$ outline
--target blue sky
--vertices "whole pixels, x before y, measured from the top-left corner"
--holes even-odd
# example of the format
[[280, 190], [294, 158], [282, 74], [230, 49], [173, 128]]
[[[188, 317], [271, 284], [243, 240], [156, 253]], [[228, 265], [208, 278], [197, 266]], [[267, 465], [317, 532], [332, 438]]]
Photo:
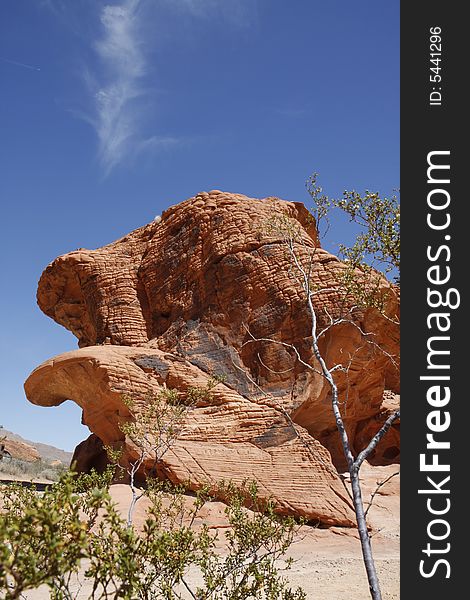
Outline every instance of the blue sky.
[[[35, 299], [37, 282], [43, 269], [57, 256], [80, 247], [97, 248], [152, 220], [162, 210], [203, 190], [220, 189], [260, 197], [273, 195], [309, 204], [304, 181], [316, 171], [326, 194], [339, 196], [344, 189], [377, 190], [390, 195], [399, 185], [399, 2], [320, 0], [2, 0], [0, 4], [0, 194], [3, 217], [1, 259], [2, 274], [0, 360], [0, 424], [28, 438], [70, 450], [89, 433], [80, 423], [80, 410], [71, 402], [49, 409], [29, 405], [23, 394], [23, 382], [31, 370], [51, 356], [77, 347], [75, 337], [41, 313]], [[330, 230], [327, 248], [348, 239], [350, 232], [342, 220]]]

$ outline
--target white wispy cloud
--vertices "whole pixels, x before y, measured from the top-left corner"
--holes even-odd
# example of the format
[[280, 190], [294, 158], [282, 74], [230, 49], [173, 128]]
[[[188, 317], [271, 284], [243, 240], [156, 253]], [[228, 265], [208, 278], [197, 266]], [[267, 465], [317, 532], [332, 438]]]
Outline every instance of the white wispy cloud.
[[139, 8], [142, 0], [126, 0], [116, 5], [107, 5], [102, 8], [100, 18], [102, 29], [101, 37], [95, 42], [94, 47], [100, 63], [100, 74], [87, 78], [93, 94], [93, 113], [89, 120], [96, 131], [99, 145], [99, 158], [106, 174], [124, 160], [142, 140], [139, 137], [140, 126], [138, 101], [144, 94], [143, 79], [147, 71], [147, 65], [139, 37], [140, 23]]
[[[162, 151], [188, 142], [187, 138], [156, 134], [148, 125], [155, 116], [155, 102], [150, 101], [159, 88], [153, 72], [150, 58], [158, 32], [164, 31], [166, 36], [166, 17], [171, 13], [203, 22], [208, 20], [221, 21], [237, 27], [244, 26], [252, 16], [259, 0], [141, 0], [86, 0], [84, 5], [87, 9], [84, 13], [76, 10], [62, 0], [39, 0], [43, 6], [65, 21], [69, 27], [84, 14], [90, 15], [99, 26], [94, 38], [86, 40], [88, 48], [92, 50], [95, 60], [88, 61], [81, 74], [86, 87], [88, 108], [74, 109], [69, 111], [91, 125], [97, 137], [99, 162], [106, 177], [118, 166], [130, 164], [143, 153]], [[83, 35], [84, 26], [74, 28], [76, 35]]]

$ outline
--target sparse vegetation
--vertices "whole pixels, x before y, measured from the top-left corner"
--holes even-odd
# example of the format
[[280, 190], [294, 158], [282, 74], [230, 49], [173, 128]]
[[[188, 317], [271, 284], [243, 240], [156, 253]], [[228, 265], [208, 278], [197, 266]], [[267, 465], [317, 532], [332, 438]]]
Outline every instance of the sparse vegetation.
[[66, 469], [65, 465], [43, 460], [29, 461], [21, 460], [13, 457], [8, 460], [3, 460], [0, 465], [0, 469], [1, 473], [15, 477], [28, 480], [35, 480], [58, 481], [61, 475]]
[[[256, 486], [248, 483], [240, 489], [228, 485], [224, 489], [227, 502], [226, 516], [230, 526], [222, 534], [211, 532], [206, 525], [195, 527], [195, 520], [199, 511], [210, 498], [205, 489], [188, 502], [181, 488], [174, 488], [166, 482], [151, 481], [147, 495], [151, 503], [141, 533], [120, 515], [109, 494], [112, 471], [108, 469], [105, 474], [77, 475], [68, 471], [43, 494], [17, 485], [3, 486], [3, 513], [0, 519], [0, 589], [5, 600], [17, 600], [28, 590], [46, 586], [53, 600], [77, 598], [73, 582], [79, 581], [79, 589], [89, 589], [89, 598], [95, 600], [139, 599], [192, 600], [305, 600], [303, 590], [291, 590], [278, 568], [277, 561], [287, 550], [298, 526], [294, 520], [278, 517], [271, 502], [258, 502]], [[217, 545], [224, 542], [223, 552]]]
[[130, 416], [120, 424], [121, 431], [137, 450], [137, 456], [132, 460], [122, 456], [122, 448], [105, 447], [110, 463], [116, 467], [118, 471], [125, 472], [131, 489], [132, 499], [128, 512], [128, 526], [132, 524], [134, 510], [137, 503], [145, 494], [138, 488], [136, 481], [138, 474], [144, 472], [146, 479], [156, 477], [163, 457], [171, 448], [183, 429], [188, 412], [199, 403], [211, 403], [213, 399], [213, 389], [224, 380], [221, 376], [211, 376], [205, 386], [196, 386], [188, 387], [182, 394], [178, 390], [164, 387], [158, 393], [150, 394], [145, 398], [145, 411], [140, 410], [133, 398], [125, 396], [122, 400], [129, 410]]
[[[76, 587], [89, 590], [89, 598], [95, 600], [186, 600], [305, 600], [302, 589], [292, 590], [279, 570], [278, 562], [285, 554], [298, 527], [294, 519], [277, 516], [273, 502], [258, 500], [256, 484], [247, 482], [238, 488], [230, 483], [218, 485], [214, 495], [225, 500], [227, 525], [222, 534], [210, 531], [206, 524], [196, 524], [196, 519], [202, 507], [213, 499], [207, 487], [189, 496], [184, 487], [156, 479], [158, 464], [182, 430], [187, 413], [197, 403], [213, 401], [213, 390], [222, 379], [211, 377], [203, 388], [191, 387], [183, 394], [165, 388], [147, 400], [144, 411], [139, 410], [132, 399], [124, 398], [131, 416], [121, 424], [121, 430], [138, 450], [136, 459], [130, 460], [117, 449], [107, 448], [111, 463], [104, 474], [78, 475], [71, 471], [62, 472], [59, 481], [40, 493], [17, 484], [3, 485], [3, 513], [0, 517], [0, 590], [5, 600], [17, 600], [25, 591], [46, 586], [53, 600], [71, 600], [77, 597]], [[121, 516], [108, 490], [117, 469], [127, 471], [131, 493], [131, 502], [126, 517]], [[149, 502], [143, 526], [139, 531], [134, 524], [134, 512], [137, 502], [145, 495]], [[147, 476], [146, 488], [137, 486], [136, 475], [142, 467]], [[283, 569], [290, 568], [291, 563], [287, 560]]]

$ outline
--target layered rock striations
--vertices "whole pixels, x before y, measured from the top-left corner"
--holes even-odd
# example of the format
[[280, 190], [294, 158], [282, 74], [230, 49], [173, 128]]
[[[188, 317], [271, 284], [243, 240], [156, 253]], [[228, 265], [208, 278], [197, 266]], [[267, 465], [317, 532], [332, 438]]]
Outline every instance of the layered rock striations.
[[[353, 310], [352, 301], [346, 299], [342, 279], [345, 265], [320, 247], [314, 221], [302, 204], [271, 198], [261, 200], [215, 191], [200, 194], [166, 210], [157, 220], [98, 250], [78, 250], [57, 258], [46, 268], [38, 285], [38, 302], [42, 311], [77, 335], [80, 349], [56, 357], [35, 369], [24, 385], [28, 399], [33, 403], [51, 407], [71, 398], [83, 408], [83, 421], [94, 434], [75, 454], [83, 470], [103, 460], [102, 444], [121, 445], [130, 461], [137, 451], [121, 431], [119, 423], [131, 417], [124, 398], [132, 397], [136, 411], [144, 411], [150, 394], [169, 387], [183, 393], [190, 387], [206, 385], [210, 376], [219, 375], [225, 379], [213, 389], [214, 403], [199, 402], [188, 414], [180, 437], [162, 459], [160, 474], [176, 482], [189, 480], [194, 488], [209, 482], [257, 478], [262, 495], [275, 497], [282, 511], [327, 524], [353, 524], [353, 514], [335, 467], [345, 469], [330, 403], [329, 387], [319, 373], [308, 369], [301, 363], [316, 364], [311, 347], [311, 322], [304, 295], [280, 230], [272, 224], [280, 221], [296, 232], [295, 251], [302, 264], [311, 263], [314, 306], [320, 328], [328, 328], [321, 338], [321, 351], [328, 364], [348, 364], [347, 373], [337, 372], [346, 425], [354, 448], [378, 428], [390, 408], [390, 398], [399, 391], [397, 366], [399, 328], [394, 319], [398, 310], [398, 296], [387, 280], [377, 279], [386, 300], [385, 315], [375, 310]], [[378, 447], [375, 458], [377, 465], [397, 461], [398, 428]], [[355, 316], [328, 330], [329, 321], [345, 311]]]

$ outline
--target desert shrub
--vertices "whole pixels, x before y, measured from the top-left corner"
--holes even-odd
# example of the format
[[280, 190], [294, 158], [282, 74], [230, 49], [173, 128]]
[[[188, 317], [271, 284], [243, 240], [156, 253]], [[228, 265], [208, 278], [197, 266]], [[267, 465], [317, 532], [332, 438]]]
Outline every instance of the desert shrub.
[[305, 596], [301, 589], [291, 590], [276, 563], [286, 552], [298, 526], [294, 520], [279, 517], [270, 502], [259, 503], [255, 485], [225, 486], [226, 514], [229, 525], [224, 534], [211, 532], [205, 524], [195, 527], [195, 519], [200, 510], [211, 498], [206, 490], [201, 490], [191, 503], [182, 488], [175, 488], [167, 482], [151, 481], [147, 490], [149, 509], [141, 532], [120, 515], [109, 494], [112, 472], [109, 468], [105, 474], [78, 475], [67, 471], [43, 493], [14, 484], [2, 486], [3, 504], [0, 520], [0, 590], [6, 600], [18, 599], [26, 591], [47, 585], [52, 599], [76, 598], [70, 583], [79, 576], [83, 590], [89, 584], [89, 599], [156, 599], [173, 600], [189, 598], [201, 600], [243, 599], [288, 600], [303, 600]]
[[58, 481], [61, 475], [66, 468], [64, 465], [53, 465], [46, 461], [42, 460], [30, 461], [26, 461], [14, 458], [7, 460], [3, 460], [0, 464], [0, 468], [1, 472], [13, 476], [31, 479], [44, 479], [50, 481]]
[[[79, 569], [80, 560], [86, 556], [87, 538], [87, 527], [80, 514], [83, 502], [78, 501], [72, 476], [66, 473], [58, 483], [53, 485], [42, 494], [18, 484], [3, 485], [1, 490], [2, 502], [2, 514], [0, 520], [0, 587], [5, 599], [19, 599], [26, 590], [36, 588], [43, 584], [52, 585], [64, 575]], [[101, 495], [88, 494], [87, 498], [89, 510], [95, 510], [95, 516], [104, 496], [102, 491]]]

